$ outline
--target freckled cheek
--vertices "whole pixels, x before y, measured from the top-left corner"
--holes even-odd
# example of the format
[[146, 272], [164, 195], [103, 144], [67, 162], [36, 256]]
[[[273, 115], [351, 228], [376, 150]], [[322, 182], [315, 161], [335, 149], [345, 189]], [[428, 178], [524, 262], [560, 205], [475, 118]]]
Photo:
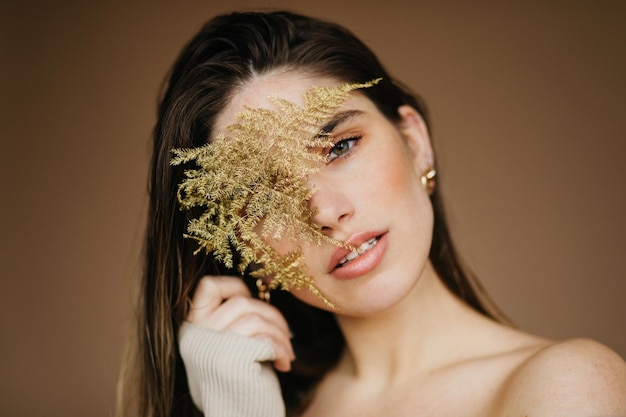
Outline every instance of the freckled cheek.
[[409, 187], [412, 183], [412, 173], [407, 170], [402, 169], [400, 170], [392, 170], [389, 176], [386, 177], [387, 192], [392, 195], [405, 195]]
[[386, 158], [382, 159], [372, 167], [370, 167], [370, 181], [368, 181], [370, 188], [369, 196], [375, 196], [380, 200], [389, 198], [388, 202], [396, 201], [401, 197], [407, 197], [407, 193], [419, 183], [416, 180], [415, 173], [407, 159], [403, 157], [399, 158]]

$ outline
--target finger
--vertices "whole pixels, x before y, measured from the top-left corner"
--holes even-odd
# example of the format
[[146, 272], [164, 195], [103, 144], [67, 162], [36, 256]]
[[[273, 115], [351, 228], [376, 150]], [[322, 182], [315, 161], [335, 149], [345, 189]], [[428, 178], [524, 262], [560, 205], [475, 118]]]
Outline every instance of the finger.
[[248, 297], [238, 296], [234, 296], [227, 300], [217, 309], [205, 318], [211, 321], [211, 326], [217, 330], [225, 329], [241, 316], [245, 314], [256, 314], [260, 317], [273, 324], [282, 331], [284, 337], [290, 339], [291, 335], [288, 325], [284, 317], [277, 308], [265, 302]]
[[209, 315], [222, 304], [223, 301], [235, 296], [239, 296], [250, 297], [250, 292], [241, 278], [229, 276], [206, 276], [201, 279], [196, 288], [191, 303], [191, 307], [187, 319], [189, 322], [197, 322], [201, 317]]
[[277, 369], [283, 371], [289, 371], [291, 363], [295, 358], [292, 346], [289, 338], [285, 336], [281, 329], [278, 329], [274, 324], [255, 314], [248, 314], [240, 317], [227, 328], [225, 330], [233, 332], [249, 337], [265, 340], [272, 345], [275, 353], [275, 357], [274, 362]]
[[[291, 363], [296, 359], [294, 355], [289, 356], [287, 351], [283, 352], [276, 349], [276, 358], [273, 363], [275, 367], [278, 371], [285, 372], [289, 372], [291, 369]], [[280, 346], [279, 344], [275, 346]], [[277, 349], [282, 349], [278, 347]]]
[[252, 336], [267, 341], [274, 347], [276, 358], [275, 356], [274, 365], [278, 371], [287, 372], [291, 370], [291, 363], [295, 360], [295, 356], [293, 352], [293, 349], [289, 341], [282, 343], [278, 340], [268, 336], [265, 334], [260, 334]]
[[249, 313], [240, 316], [227, 327], [223, 330], [234, 332], [249, 337], [258, 337], [262, 335], [266, 335], [270, 337], [286, 347], [287, 355], [292, 358], [294, 357], [293, 351], [291, 346], [290, 335], [285, 333], [282, 329], [276, 326], [276, 323], [268, 321], [263, 317], [255, 313]]

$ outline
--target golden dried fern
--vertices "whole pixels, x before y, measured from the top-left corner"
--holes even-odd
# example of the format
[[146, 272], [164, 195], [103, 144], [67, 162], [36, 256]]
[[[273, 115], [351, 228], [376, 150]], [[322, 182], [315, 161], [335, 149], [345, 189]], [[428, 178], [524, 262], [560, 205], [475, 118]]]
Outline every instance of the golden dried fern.
[[174, 149], [171, 165], [179, 165], [194, 161], [199, 169], [185, 170], [185, 178], [179, 185], [177, 196], [181, 209], [187, 210], [193, 207], [207, 207], [202, 214], [189, 222], [185, 236], [195, 239], [199, 245], [197, 252], [203, 249], [229, 268], [233, 268], [233, 248], [239, 255], [238, 269], [242, 274], [252, 264], [261, 266], [250, 274], [257, 278], [272, 277], [270, 288], [292, 289], [308, 289], [331, 308], [335, 307], [317, 288], [312, 277], [306, 275], [302, 253], [299, 247], [282, 256], [266, 242], [268, 238], [278, 239], [287, 238], [295, 243], [301, 241], [318, 244], [329, 242], [342, 247], [346, 244], [326, 236], [314, 221], [315, 211], [308, 205], [313, 192], [307, 185], [307, 179], [327, 158], [317, 150], [333, 146], [320, 127], [329, 122], [352, 90], [371, 87], [380, 80], [374, 80], [363, 84], [346, 84], [336, 87], [313, 87], [304, 93], [304, 107], [276, 97], [271, 99], [277, 110], [247, 108], [237, 116], [236, 123], [228, 127], [226, 134], [220, 134], [210, 143], [194, 149]]

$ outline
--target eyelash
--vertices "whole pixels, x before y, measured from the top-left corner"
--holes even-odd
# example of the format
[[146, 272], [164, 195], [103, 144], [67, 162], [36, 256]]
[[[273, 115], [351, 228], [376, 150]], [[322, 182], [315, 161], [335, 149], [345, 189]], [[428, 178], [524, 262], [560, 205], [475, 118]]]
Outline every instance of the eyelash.
[[[334, 146], [328, 150], [327, 156], [330, 163], [331, 162], [338, 158], [344, 157], [352, 152], [352, 149], [356, 146], [356, 142], [362, 138], [361, 134], [356, 136], [345, 138], [340, 140], [336, 142]], [[341, 145], [345, 144], [349, 144], [350, 145], [346, 151], [340, 155], [332, 156], [333, 151], [337, 149]]]

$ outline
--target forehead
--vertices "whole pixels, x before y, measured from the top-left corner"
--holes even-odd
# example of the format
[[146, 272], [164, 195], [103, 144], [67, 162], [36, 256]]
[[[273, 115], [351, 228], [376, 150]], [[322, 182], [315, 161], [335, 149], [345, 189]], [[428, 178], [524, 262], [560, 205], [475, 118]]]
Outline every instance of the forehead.
[[300, 106], [304, 104], [303, 99], [305, 92], [313, 87], [336, 87], [342, 83], [330, 77], [323, 77], [297, 72], [275, 72], [256, 77], [237, 90], [225, 108], [218, 114], [215, 124], [215, 132], [224, 132], [227, 126], [234, 124], [238, 115], [247, 108], [261, 108], [275, 110], [275, 106], [271, 101], [272, 96], [285, 99]]

